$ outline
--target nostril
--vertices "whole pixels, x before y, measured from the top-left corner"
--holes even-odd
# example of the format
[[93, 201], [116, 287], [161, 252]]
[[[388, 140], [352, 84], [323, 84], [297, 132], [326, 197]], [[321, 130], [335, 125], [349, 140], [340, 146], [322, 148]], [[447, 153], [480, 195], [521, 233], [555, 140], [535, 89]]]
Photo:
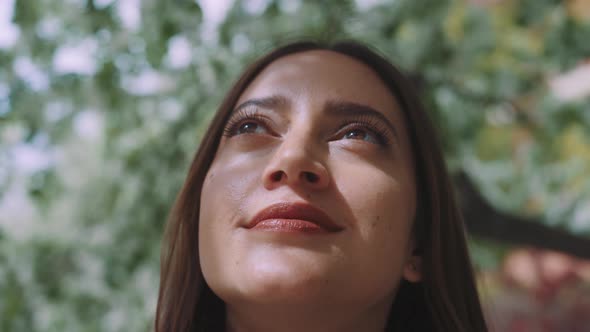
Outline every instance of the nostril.
[[310, 183], [315, 183], [319, 181], [319, 176], [311, 172], [304, 172], [304, 175], [307, 181], [312, 182]]
[[279, 171], [274, 173], [271, 175], [271, 178], [273, 182], [277, 182], [281, 180], [283, 175], [283, 172]]

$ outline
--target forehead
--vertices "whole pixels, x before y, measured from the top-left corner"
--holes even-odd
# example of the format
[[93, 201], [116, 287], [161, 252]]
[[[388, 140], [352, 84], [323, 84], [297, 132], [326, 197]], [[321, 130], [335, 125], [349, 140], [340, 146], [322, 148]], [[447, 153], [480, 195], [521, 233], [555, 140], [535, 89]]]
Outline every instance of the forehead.
[[308, 102], [318, 102], [335, 99], [360, 103], [368, 105], [383, 111], [391, 110], [397, 112], [397, 104], [395, 98], [375, 72], [368, 66], [352, 57], [331, 51], [319, 50], [313, 50], [285, 56], [276, 60], [266, 67], [254, 80], [241, 95], [238, 104], [251, 98], [260, 98], [275, 95], [280, 95], [292, 100], [304, 100]]

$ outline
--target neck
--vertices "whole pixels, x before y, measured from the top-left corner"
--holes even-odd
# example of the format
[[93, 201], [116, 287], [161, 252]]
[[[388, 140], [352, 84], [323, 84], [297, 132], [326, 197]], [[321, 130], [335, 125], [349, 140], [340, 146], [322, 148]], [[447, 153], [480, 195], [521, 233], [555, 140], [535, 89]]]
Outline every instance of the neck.
[[254, 305], [250, 304], [234, 306], [228, 304], [226, 308], [227, 312], [226, 320], [227, 332], [261, 332], [280, 331], [289, 332], [293, 331], [326, 332], [351, 332], [355, 331], [377, 332], [385, 331], [390, 305], [390, 300], [385, 302], [365, 307], [353, 306], [314, 306], [298, 304], [294, 305], [258, 304]]

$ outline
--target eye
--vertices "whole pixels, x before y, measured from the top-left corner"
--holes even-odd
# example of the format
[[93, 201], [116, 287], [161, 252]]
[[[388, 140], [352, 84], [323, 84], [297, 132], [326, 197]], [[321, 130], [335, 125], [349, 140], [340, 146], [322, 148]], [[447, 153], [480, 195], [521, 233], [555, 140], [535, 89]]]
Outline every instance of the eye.
[[350, 129], [352, 130], [347, 130], [345, 133], [344, 138], [349, 139], [355, 139], [367, 141], [376, 144], [380, 144], [380, 141], [376, 134], [364, 129]]
[[224, 129], [224, 136], [229, 137], [246, 134], [265, 135], [273, 135], [271, 128], [272, 121], [265, 116], [250, 110], [241, 110], [229, 119]]
[[386, 144], [385, 138], [378, 131], [371, 128], [367, 128], [366, 125], [360, 124], [352, 124], [342, 129], [339, 136], [343, 139], [358, 140], [365, 141], [373, 144], [382, 145]]
[[246, 121], [248, 122], [244, 122], [237, 127], [235, 131], [235, 135], [246, 134], [264, 134], [268, 132], [268, 130], [262, 125], [256, 122], [252, 121]]

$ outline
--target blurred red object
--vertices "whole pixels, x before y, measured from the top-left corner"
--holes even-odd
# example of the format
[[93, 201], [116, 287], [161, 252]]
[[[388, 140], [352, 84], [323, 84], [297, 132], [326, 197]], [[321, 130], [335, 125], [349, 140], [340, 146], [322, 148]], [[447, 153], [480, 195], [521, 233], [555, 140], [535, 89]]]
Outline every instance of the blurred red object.
[[[488, 273], [483, 277], [484, 291], [487, 299], [486, 303], [489, 320], [493, 331], [522, 332], [552, 332], [556, 331], [579, 332], [590, 332], [590, 262], [571, 257], [561, 253], [550, 251], [528, 248], [521, 248], [513, 250], [507, 254], [499, 271]], [[493, 283], [491, 289], [486, 287]]]

